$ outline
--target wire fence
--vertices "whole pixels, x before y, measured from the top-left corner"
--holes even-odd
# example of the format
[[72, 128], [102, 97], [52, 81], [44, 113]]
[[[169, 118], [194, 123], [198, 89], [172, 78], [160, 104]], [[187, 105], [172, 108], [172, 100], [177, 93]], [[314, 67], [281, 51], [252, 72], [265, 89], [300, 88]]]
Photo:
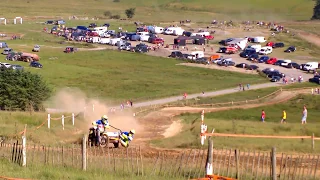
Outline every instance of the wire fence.
[[[205, 167], [208, 155], [208, 149], [191, 149], [176, 151], [165, 151], [150, 149], [145, 149], [142, 147], [116, 148], [102, 148], [82, 146], [78, 144], [74, 144], [67, 146], [47, 146], [34, 144], [26, 147], [26, 151], [27, 159], [26, 166], [35, 167], [40, 167], [45, 165], [55, 167], [60, 166], [80, 169], [84, 169], [84, 163], [86, 163], [86, 170], [102, 170], [102, 171], [130, 177], [134, 176], [143, 177], [157, 177], [185, 179], [205, 177], [206, 171]], [[215, 175], [241, 179], [255, 179], [259, 180], [272, 178], [272, 171], [274, 164], [272, 161], [273, 155], [276, 160], [276, 176], [281, 180], [297, 179], [304, 180], [320, 179], [319, 162], [319, 155], [314, 155], [306, 154], [296, 155], [283, 153], [279, 154], [251, 149], [242, 151], [235, 149], [218, 149], [214, 148], [212, 152], [212, 168]], [[14, 143], [0, 143], [0, 157], [8, 160], [13, 163], [21, 164], [22, 150], [22, 144], [16, 142]]]

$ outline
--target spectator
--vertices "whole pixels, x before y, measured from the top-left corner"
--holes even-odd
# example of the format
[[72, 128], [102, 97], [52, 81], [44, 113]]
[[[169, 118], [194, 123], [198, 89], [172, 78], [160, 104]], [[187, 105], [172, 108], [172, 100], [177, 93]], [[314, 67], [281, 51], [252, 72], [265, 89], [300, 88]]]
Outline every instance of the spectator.
[[313, 96], [314, 92], [314, 89], [312, 87], [311, 89], [311, 93]]
[[283, 110], [283, 113], [281, 123], [286, 123], [286, 119], [287, 115], [285, 110]]
[[306, 106], [304, 106], [302, 114], [302, 124], [306, 124], [307, 116], [307, 110]]
[[250, 87], [250, 84], [247, 84], [247, 89], [251, 88]]
[[264, 122], [265, 122], [265, 119], [266, 115], [264, 110], [262, 110], [261, 117], [261, 121]]
[[134, 102], [130, 101], [130, 106], [133, 107], [133, 103]]

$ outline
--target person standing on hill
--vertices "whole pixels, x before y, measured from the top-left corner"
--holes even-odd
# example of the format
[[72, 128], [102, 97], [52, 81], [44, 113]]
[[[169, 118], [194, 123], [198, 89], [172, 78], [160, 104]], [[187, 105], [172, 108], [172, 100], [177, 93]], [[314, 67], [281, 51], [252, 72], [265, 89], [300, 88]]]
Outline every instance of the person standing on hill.
[[264, 122], [265, 122], [265, 119], [266, 115], [264, 110], [262, 110], [261, 117], [261, 121]]
[[302, 114], [302, 124], [306, 124], [307, 116], [307, 110], [306, 106], [304, 106]]
[[287, 115], [285, 110], [283, 110], [283, 113], [281, 123], [286, 123], [286, 119]]

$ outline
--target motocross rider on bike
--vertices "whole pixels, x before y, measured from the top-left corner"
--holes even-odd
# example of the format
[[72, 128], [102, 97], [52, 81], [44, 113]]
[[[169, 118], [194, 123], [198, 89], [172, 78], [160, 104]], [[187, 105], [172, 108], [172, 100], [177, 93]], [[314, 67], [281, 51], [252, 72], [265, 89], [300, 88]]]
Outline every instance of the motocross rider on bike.
[[120, 141], [122, 146], [127, 147], [128, 147], [129, 143], [129, 142], [133, 140], [133, 135], [135, 134], [135, 130], [133, 129], [132, 129], [128, 132], [121, 132], [120, 137]]
[[[103, 115], [99, 120], [92, 122], [93, 127], [95, 132], [94, 131], [96, 138], [96, 145], [98, 145], [99, 147], [100, 143], [100, 133], [102, 133], [104, 131], [106, 131], [106, 129], [109, 129], [109, 125], [108, 118], [106, 115]], [[103, 127], [103, 131], [101, 132], [100, 130], [101, 126]]]

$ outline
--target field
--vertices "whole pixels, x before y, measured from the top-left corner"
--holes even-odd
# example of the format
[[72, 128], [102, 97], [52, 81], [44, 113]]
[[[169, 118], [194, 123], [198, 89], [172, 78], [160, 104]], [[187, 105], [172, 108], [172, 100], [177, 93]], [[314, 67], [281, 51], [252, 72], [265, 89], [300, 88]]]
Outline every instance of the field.
[[[58, 0], [50, 3], [50, 7], [45, 1], [38, 0], [30, 1], [26, 3], [20, 3], [25, 1], [17, 0], [10, 1], [6, 0], [3, 3], [3, 7], [4, 11], [0, 12], [2, 16], [11, 17], [15, 17], [21, 15], [32, 17], [37, 16], [62, 16], [67, 17], [73, 15], [78, 16], [103, 17], [103, 11], [110, 11], [114, 14], [119, 14], [123, 18], [125, 18], [124, 9], [134, 7], [136, 8], [136, 15], [133, 19], [137, 20], [150, 22], [159, 21], [167, 21], [187, 19], [200, 22], [211, 21], [213, 18], [229, 20], [234, 18], [244, 20], [252, 19], [283, 20], [307, 20], [311, 18], [314, 1], [297, 0], [287, 1], [289, 0], [279, 1], [273, 0], [269, 1], [265, 0], [257, 1], [249, 0], [239, 1], [235, 0], [225, 1], [222, 2], [217, 0], [200, 0], [200, 1], [184, 0], [179, 1], [173, 0], [161, 0], [145, 1], [137, 0], [133, 1], [127, 0], [120, 0], [120, 2], [112, 2], [112, 0], [80, 1], [73, 0], [67, 1]], [[72, 10], [68, 7], [72, 5]], [[28, 12], [24, 10], [28, 8]]]
[[[236, 109], [221, 111], [210, 113], [205, 113], [205, 122], [209, 128], [209, 132], [213, 128], [215, 128], [215, 132], [222, 133], [272, 135], [311, 136], [313, 132], [316, 136], [320, 136], [317, 130], [320, 126], [320, 125], [316, 117], [319, 117], [319, 109], [318, 102], [320, 98], [319, 96], [304, 95], [298, 95], [297, 97], [284, 103], [248, 109]], [[256, 149], [265, 150], [269, 149], [273, 146], [277, 147], [279, 151], [304, 152], [312, 152], [311, 145], [311, 141], [295, 139], [296, 140], [280, 139], [262, 139], [248, 138], [238, 138], [216, 137], [214, 139], [215, 147], [237, 147], [243, 149], [248, 149], [252, 148]], [[163, 147], [199, 147], [199, 138], [196, 138], [201, 131], [196, 127], [200, 127], [199, 114], [194, 114], [186, 113], [176, 118], [183, 122], [184, 127], [181, 133], [174, 137], [162, 140], [155, 140], [154, 143]], [[303, 126], [301, 124], [301, 116], [302, 106], [305, 104], [308, 108], [308, 124]], [[287, 124], [280, 124], [283, 109], [287, 110]], [[261, 123], [260, 120], [261, 110], [264, 109], [266, 113], [266, 123]], [[179, 141], [182, 137], [185, 141]]]

